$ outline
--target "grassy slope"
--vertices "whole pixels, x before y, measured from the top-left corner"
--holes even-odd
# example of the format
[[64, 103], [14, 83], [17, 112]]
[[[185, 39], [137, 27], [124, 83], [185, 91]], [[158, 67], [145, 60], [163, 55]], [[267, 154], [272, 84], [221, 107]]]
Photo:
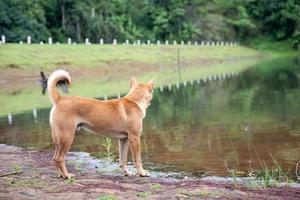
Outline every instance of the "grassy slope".
[[[239, 46], [206, 47], [196, 46], [136, 46], [88, 45], [29, 45], [9, 44], [7, 45], [0, 45], [0, 79], [2, 74], [12, 74], [16, 73], [27, 74], [38, 74], [41, 69], [49, 72], [63, 65], [67, 65], [68, 69], [77, 71], [83, 68], [92, 70], [95, 69], [108, 68], [111, 72], [112, 79], [108, 79], [105, 74], [98, 75], [92, 74], [95, 77], [91, 80], [84, 78], [79, 81], [80, 75], [74, 80], [74, 84], [70, 89], [71, 95], [79, 95], [91, 97], [115, 96], [118, 92], [123, 93], [128, 90], [128, 85], [127, 81], [130, 74], [136, 74], [139, 81], [145, 81], [151, 78], [155, 78], [157, 86], [175, 83], [179, 81], [177, 67], [177, 49], [180, 48], [180, 57], [182, 69], [182, 79], [185, 81], [202, 78], [208, 76], [238, 72], [253, 65], [258, 60], [253, 58], [259, 56], [259, 52], [253, 50], [245, 47]], [[20, 90], [12, 88], [0, 90], [0, 115], [28, 110], [35, 108], [39, 108], [51, 106], [47, 96], [42, 96], [40, 89], [38, 84], [34, 83]], [[130, 65], [131, 62], [138, 62], [138, 65], [145, 65], [147, 68], [133, 69]], [[117, 77], [116, 73], [123, 63], [126, 63], [125, 68], [121, 73], [121, 77]], [[11, 69], [12, 65], [18, 68]]]

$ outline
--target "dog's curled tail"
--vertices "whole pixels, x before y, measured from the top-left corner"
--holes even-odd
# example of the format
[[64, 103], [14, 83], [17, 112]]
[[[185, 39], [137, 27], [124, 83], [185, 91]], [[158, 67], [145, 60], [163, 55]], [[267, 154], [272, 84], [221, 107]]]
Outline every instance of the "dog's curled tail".
[[49, 98], [53, 105], [56, 105], [60, 98], [60, 96], [56, 88], [57, 83], [61, 80], [65, 80], [69, 86], [71, 83], [71, 78], [69, 74], [69, 73], [64, 70], [55, 70], [50, 76], [47, 83], [47, 87]]

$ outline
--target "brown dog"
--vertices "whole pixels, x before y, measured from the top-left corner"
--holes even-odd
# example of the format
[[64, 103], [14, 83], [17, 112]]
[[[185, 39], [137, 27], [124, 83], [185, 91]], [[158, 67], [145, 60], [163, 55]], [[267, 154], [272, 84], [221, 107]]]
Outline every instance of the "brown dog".
[[70, 75], [65, 70], [58, 70], [53, 72], [49, 78], [47, 87], [50, 99], [53, 104], [50, 114], [50, 123], [52, 132], [52, 136], [55, 146], [55, 152], [53, 158], [56, 167], [60, 176], [64, 178], [70, 178], [75, 175], [69, 174], [65, 165], [65, 155], [69, 150], [74, 138], [76, 128], [82, 127], [95, 134], [119, 139], [119, 158], [120, 165], [127, 176], [132, 175], [127, 166], [127, 157], [129, 143], [134, 163], [140, 176], [149, 176], [150, 174], [144, 170], [141, 162], [140, 141], [140, 137], [142, 130], [142, 121], [145, 116], [146, 110], [150, 103], [154, 86], [153, 79], [146, 84], [138, 84], [132, 76], [131, 81], [131, 87], [129, 92], [125, 97], [106, 101], [74, 96], [60, 96], [56, 88], [57, 81], [64, 80], [70, 85], [71, 81]]

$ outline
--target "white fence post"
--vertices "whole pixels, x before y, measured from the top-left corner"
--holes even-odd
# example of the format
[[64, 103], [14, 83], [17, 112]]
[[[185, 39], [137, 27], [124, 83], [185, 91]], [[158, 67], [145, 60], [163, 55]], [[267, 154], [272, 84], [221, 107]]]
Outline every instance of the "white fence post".
[[165, 42], [165, 45], [169, 45], [169, 41], [167, 39]]
[[5, 35], [2, 35], [1, 38], [1, 43], [4, 44], [6, 43], [6, 40]]
[[52, 38], [50, 36], [48, 39], [48, 44], [52, 45], [53, 43]]
[[27, 36], [27, 44], [31, 44], [31, 36]]
[[160, 86], [160, 92], [163, 92], [163, 86]]
[[113, 39], [113, 45], [117, 45], [117, 39]]
[[173, 42], [173, 45], [177, 45], [177, 41], [175, 39]]
[[37, 111], [34, 107], [33, 112], [33, 116], [36, 121], [37, 119]]
[[71, 45], [72, 43], [72, 41], [70, 37], [68, 39], [68, 45]]
[[87, 37], [85, 40], [85, 45], [88, 45], [89, 43], [89, 39]]
[[157, 45], [160, 45], [160, 40], [157, 40]]
[[191, 45], [191, 41], [188, 41], [188, 45]]
[[129, 40], [127, 38], [125, 43], [127, 44], [125, 45], [129, 45]]
[[181, 45], [184, 45], [184, 41], [182, 39], [181, 41]]
[[100, 40], [100, 45], [104, 45], [102, 44], [104, 43], [102, 37]]
[[10, 126], [13, 122], [12, 114], [10, 112], [8, 115], [8, 122]]
[[151, 41], [149, 40], [147, 40], [147, 45], [150, 45], [151, 43]]
[[198, 45], [198, 41], [196, 41], [195, 40], [194, 45]]

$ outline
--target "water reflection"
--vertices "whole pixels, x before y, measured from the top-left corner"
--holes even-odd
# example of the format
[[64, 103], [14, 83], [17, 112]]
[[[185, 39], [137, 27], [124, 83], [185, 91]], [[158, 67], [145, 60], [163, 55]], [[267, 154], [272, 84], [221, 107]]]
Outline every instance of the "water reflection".
[[[293, 170], [300, 157], [300, 89], [299, 85], [300, 69], [300, 58], [293, 58], [264, 62], [240, 74], [224, 75], [211, 76], [204, 79], [165, 87], [159, 87], [155, 92], [154, 98], [144, 123], [144, 131], [142, 139], [144, 162], [174, 165], [175, 170], [194, 171], [206, 171], [210, 173], [225, 175], [226, 171], [224, 161], [231, 167], [241, 170], [260, 167], [259, 159], [265, 161], [269, 166], [273, 163], [271, 155], [287, 169]], [[0, 119], [0, 142], [25, 147], [32, 147], [40, 149], [52, 148], [50, 129], [48, 123], [49, 109], [37, 110], [36, 115], [29, 113], [21, 114], [13, 116], [13, 125], [8, 125], [7, 118]], [[85, 151], [94, 153], [105, 150], [102, 146], [103, 138], [84, 132], [78, 132], [72, 147], [72, 151]], [[38, 123], [33, 123], [35, 115]], [[116, 140], [114, 147], [117, 153]]]

